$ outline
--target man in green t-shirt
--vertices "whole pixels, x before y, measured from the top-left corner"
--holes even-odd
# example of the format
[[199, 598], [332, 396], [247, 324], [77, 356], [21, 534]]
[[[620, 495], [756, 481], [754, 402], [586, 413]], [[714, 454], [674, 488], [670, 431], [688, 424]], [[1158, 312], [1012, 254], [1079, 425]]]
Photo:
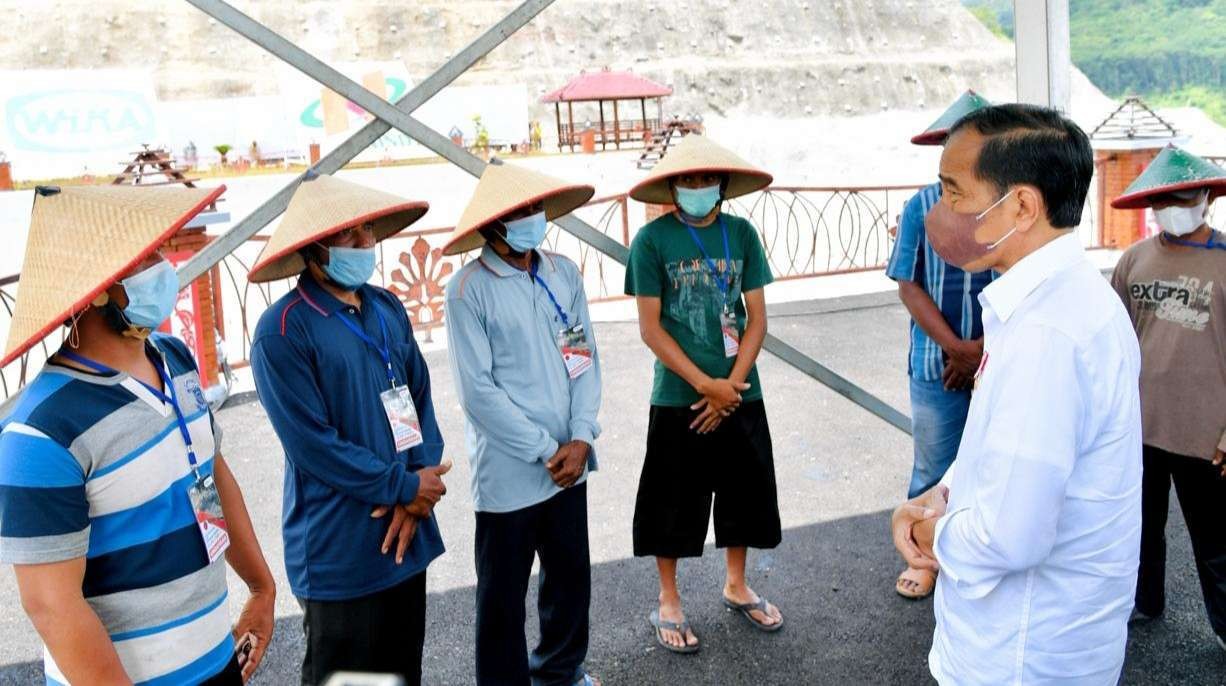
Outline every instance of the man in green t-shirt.
[[677, 558], [701, 556], [713, 500], [716, 547], [726, 548], [727, 572], [722, 601], [762, 631], [774, 632], [784, 625], [780, 611], [746, 585], [745, 572], [747, 548], [775, 548], [781, 539], [771, 440], [755, 363], [768, 328], [763, 287], [773, 280], [758, 234], [749, 221], [719, 212], [721, 201], [762, 189], [772, 177], [699, 135], [686, 136], [650, 175], [629, 193], [640, 202], [677, 205], [677, 210], [644, 226], [632, 242], [626, 280], [626, 294], [636, 296], [642, 337], [656, 356], [646, 455], [638, 489], [633, 528], [635, 556], [656, 556], [660, 580], [659, 610], [650, 613], [657, 643], [672, 652], [696, 653], [699, 641], [685, 619], [676, 583]]

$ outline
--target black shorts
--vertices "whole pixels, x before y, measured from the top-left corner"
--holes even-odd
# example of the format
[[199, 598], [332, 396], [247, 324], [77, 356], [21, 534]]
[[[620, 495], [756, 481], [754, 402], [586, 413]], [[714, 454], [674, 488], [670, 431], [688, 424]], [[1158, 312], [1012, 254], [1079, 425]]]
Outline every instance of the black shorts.
[[633, 523], [634, 555], [673, 558], [701, 556], [711, 514], [713, 496], [716, 547], [774, 548], [782, 541], [771, 440], [763, 401], [745, 402], [713, 432], [702, 436], [688, 427], [698, 413], [685, 407], [651, 406], [645, 460], [639, 484]]

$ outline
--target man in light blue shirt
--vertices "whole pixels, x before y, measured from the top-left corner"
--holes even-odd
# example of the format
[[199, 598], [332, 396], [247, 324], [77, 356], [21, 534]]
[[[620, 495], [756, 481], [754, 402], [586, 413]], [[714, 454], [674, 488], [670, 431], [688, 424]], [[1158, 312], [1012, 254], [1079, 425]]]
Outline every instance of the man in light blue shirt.
[[[466, 442], [472, 466], [472, 491], [476, 515], [475, 552], [477, 572], [476, 668], [477, 684], [585, 685], [598, 684], [582, 669], [588, 646], [590, 586], [586, 490], [587, 475], [597, 467], [592, 445], [601, 431], [597, 421], [601, 389], [600, 370], [580, 271], [569, 259], [537, 249], [546, 234], [546, 221], [568, 213], [592, 197], [593, 187], [569, 184], [528, 170], [495, 162], [487, 168], [444, 253], [453, 254], [481, 248], [481, 255], [461, 269], [447, 284], [445, 306], [450, 360], [466, 422]], [[525, 600], [534, 558], [540, 556], [540, 643], [529, 656], [524, 633]]]

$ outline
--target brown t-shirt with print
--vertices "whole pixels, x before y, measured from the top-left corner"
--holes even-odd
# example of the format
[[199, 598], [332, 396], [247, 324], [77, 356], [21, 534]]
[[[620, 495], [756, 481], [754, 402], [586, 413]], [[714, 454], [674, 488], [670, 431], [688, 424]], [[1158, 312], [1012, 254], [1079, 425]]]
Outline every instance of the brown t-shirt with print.
[[[1138, 335], [1142, 356], [1141, 386], [1144, 443], [1177, 454], [1211, 459], [1217, 449], [1226, 450], [1226, 250], [1172, 246], [1155, 237], [1134, 245], [1121, 258], [1110, 280], [1126, 306]], [[1215, 242], [1226, 240], [1221, 233], [1215, 233]]]

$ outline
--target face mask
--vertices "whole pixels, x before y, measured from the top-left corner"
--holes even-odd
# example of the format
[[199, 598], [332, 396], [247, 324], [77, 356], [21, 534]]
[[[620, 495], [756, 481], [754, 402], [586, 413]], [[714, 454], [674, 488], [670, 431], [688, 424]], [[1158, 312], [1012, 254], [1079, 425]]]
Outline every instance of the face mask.
[[1154, 210], [1155, 219], [1163, 231], [1174, 236], [1185, 236], [1195, 231], [1204, 223], [1205, 213], [1207, 206], [1207, 194], [1203, 194], [1197, 205], [1190, 207], [1173, 206]]
[[543, 241], [547, 232], [546, 213], [542, 211], [530, 216], [515, 220], [502, 222], [506, 229], [506, 243], [514, 250], [519, 253], [526, 253], [538, 247]]
[[992, 252], [1016, 232], [1016, 226], [992, 244], [983, 244], [975, 239], [975, 233], [984, 217], [1012, 194], [1012, 190], [982, 212], [976, 215], [958, 213], [949, 208], [945, 202], [937, 202], [925, 218], [926, 235], [935, 252], [945, 261], [963, 269]]
[[178, 278], [174, 269], [168, 261], [164, 260], [120, 282], [127, 296], [128, 305], [121, 311], [129, 324], [148, 329], [157, 329], [171, 314], [178, 297]]
[[702, 188], [693, 189], [676, 186], [675, 193], [678, 206], [687, 216], [698, 218], [707, 217], [721, 200], [721, 188], [719, 184]]
[[374, 271], [376, 260], [376, 252], [374, 247], [366, 248], [356, 248], [333, 246], [328, 248], [329, 263], [322, 267], [327, 276], [338, 285], [348, 290], [356, 290], [370, 279]]

